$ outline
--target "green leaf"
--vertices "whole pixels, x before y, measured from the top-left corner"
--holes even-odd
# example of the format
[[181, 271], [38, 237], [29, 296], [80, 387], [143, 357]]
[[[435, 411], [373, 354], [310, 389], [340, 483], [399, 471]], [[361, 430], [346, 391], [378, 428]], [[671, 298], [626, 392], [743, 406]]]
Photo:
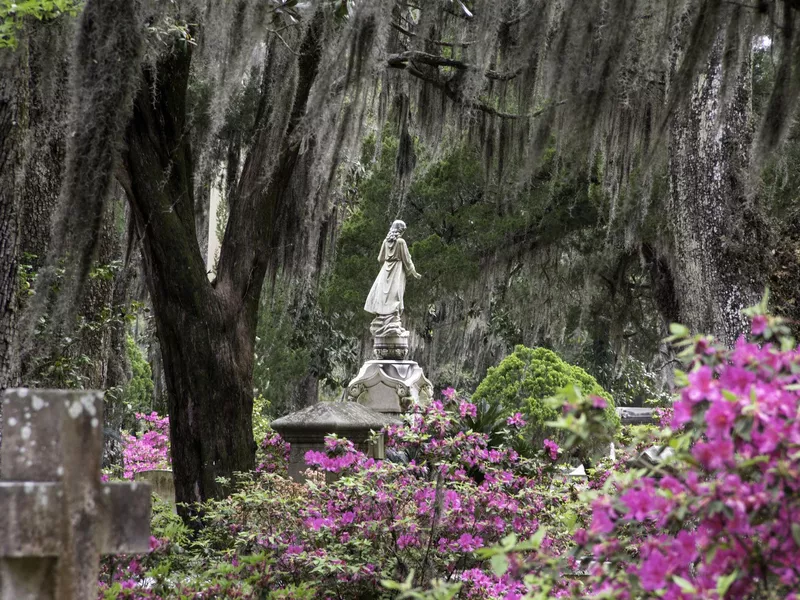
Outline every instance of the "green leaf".
[[800, 546], [800, 524], [796, 523], [792, 523], [791, 527], [791, 531], [793, 539], [798, 546]]
[[738, 577], [738, 570], [734, 570], [733, 572], [728, 575], [719, 578], [717, 582], [716, 590], [720, 598], [723, 598], [732, 584]]
[[540, 547], [544, 537], [546, 533], [546, 527], [540, 526], [530, 539], [517, 545], [514, 549], [520, 551], [531, 550], [538, 550]]
[[[743, 470], [749, 468], [758, 464], [766, 462], [770, 460], [770, 457], [764, 455], [760, 455], [755, 457], [741, 462], [737, 464], [738, 470]], [[798, 543], [800, 546], [800, 541]]]
[[673, 577], [673, 581], [684, 591], [691, 594], [696, 594], [697, 591], [693, 584], [687, 580], [679, 576], [675, 575]]
[[500, 540], [501, 544], [504, 549], [508, 550], [512, 549], [517, 542], [517, 537], [515, 533], [511, 533]]
[[676, 323], [671, 323], [669, 327], [670, 333], [674, 336], [684, 337], [689, 336], [689, 330], [686, 326]]
[[387, 589], [400, 591], [404, 592], [408, 591], [412, 588], [412, 584], [414, 573], [413, 568], [404, 582], [396, 582], [392, 580], [382, 580], [381, 585]]
[[494, 573], [499, 577], [505, 574], [508, 569], [509, 563], [507, 556], [504, 554], [497, 554], [492, 556], [490, 560], [491, 567]]
[[560, 516], [559, 519], [565, 526], [570, 533], [573, 533], [577, 520], [577, 513], [570, 509]]

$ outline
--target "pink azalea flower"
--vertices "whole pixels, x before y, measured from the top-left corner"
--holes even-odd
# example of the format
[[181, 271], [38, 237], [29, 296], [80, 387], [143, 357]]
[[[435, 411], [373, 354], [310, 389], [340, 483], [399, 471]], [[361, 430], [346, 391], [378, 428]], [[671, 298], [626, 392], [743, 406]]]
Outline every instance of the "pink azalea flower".
[[731, 462], [733, 457], [733, 443], [729, 440], [717, 440], [708, 442], [701, 441], [697, 442], [692, 450], [692, 454], [704, 468], [710, 471], [721, 469]]
[[624, 493], [619, 499], [628, 509], [627, 517], [634, 520], [643, 521], [647, 519], [653, 506], [653, 501], [652, 494], [648, 491], [637, 489], [633, 489]]
[[711, 407], [706, 411], [705, 418], [707, 425], [707, 433], [710, 438], [715, 438], [730, 437], [730, 431], [736, 418], [736, 408], [734, 404], [724, 399], [720, 399], [712, 403]]
[[468, 533], [464, 533], [458, 538], [457, 543], [461, 550], [467, 552], [471, 552], [483, 546], [484, 542], [482, 538], [478, 536], [474, 536]]
[[549, 451], [550, 457], [552, 460], [556, 460], [558, 457], [559, 447], [557, 443], [548, 439], [544, 439], [543, 444], [545, 449]]
[[666, 583], [666, 578], [669, 573], [669, 562], [665, 556], [658, 550], [653, 550], [644, 560], [639, 570], [639, 576], [643, 589], [650, 591], [654, 591], [665, 587]]
[[767, 328], [768, 323], [766, 315], [757, 315], [752, 319], [751, 329], [751, 333], [756, 336], [760, 336], [763, 335]]
[[599, 396], [594, 395], [589, 397], [591, 398], [593, 408], [603, 409], [607, 408], [608, 404], [606, 400]]
[[468, 416], [474, 419], [477, 417], [477, 408], [474, 404], [464, 401], [459, 404], [459, 410], [462, 420]]
[[507, 418], [507, 424], [510, 426], [520, 428], [524, 427], [527, 424], [520, 412], [516, 412], [516, 413], [512, 415]]

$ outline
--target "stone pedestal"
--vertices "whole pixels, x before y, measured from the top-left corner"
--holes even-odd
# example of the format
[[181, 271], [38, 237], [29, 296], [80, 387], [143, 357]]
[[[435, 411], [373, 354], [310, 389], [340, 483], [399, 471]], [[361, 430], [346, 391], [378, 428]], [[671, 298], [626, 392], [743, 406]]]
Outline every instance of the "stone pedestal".
[[412, 404], [428, 404], [432, 398], [433, 390], [431, 382], [426, 378], [422, 369], [416, 362], [408, 360], [369, 360], [362, 366], [357, 376], [349, 384], [347, 390], [347, 399], [382, 413], [398, 414], [407, 411]]
[[270, 426], [290, 445], [288, 473], [293, 480], [300, 482], [305, 480], [303, 473], [307, 468], [304, 457], [309, 450], [325, 452], [324, 438], [328, 435], [336, 434], [348, 439], [361, 451], [376, 458], [382, 459], [382, 443], [375, 447], [368, 443], [372, 431], [379, 431], [396, 420], [391, 417], [353, 402], [321, 402], [273, 421]]

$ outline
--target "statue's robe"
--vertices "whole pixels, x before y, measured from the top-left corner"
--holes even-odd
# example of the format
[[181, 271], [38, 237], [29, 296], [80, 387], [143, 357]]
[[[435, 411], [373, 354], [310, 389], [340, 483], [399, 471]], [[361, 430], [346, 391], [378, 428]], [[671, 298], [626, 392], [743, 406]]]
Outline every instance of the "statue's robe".
[[395, 313], [402, 314], [404, 307], [403, 300], [406, 281], [406, 272], [412, 275], [416, 273], [405, 239], [399, 238], [393, 241], [383, 240], [378, 260], [382, 265], [381, 270], [374, 282], [363, 309], [370, 313], [380, 315], [390, 315]]

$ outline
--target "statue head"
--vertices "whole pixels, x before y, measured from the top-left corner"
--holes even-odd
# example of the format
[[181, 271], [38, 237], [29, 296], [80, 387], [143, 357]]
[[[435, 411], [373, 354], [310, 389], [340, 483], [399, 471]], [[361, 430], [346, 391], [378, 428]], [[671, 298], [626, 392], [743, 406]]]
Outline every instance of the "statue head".
[[392, 224], [386, 238], [388, 241], [392, 242], [402, 235], [406, 229], [406, 224], [401, 220], [395, 220]]

